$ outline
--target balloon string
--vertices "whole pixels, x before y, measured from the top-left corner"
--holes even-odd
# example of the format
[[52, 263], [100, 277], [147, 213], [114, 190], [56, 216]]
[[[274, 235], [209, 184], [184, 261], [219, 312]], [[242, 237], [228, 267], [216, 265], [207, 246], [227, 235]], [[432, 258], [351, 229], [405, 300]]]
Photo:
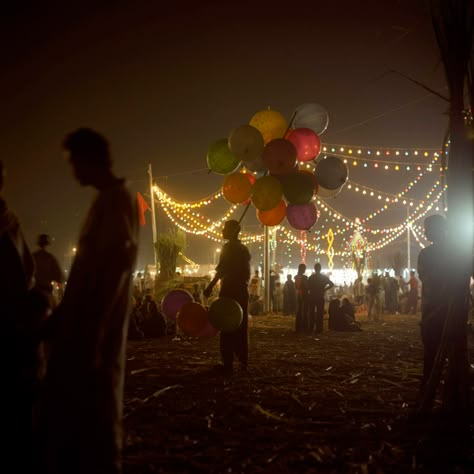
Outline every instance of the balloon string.
[[238, 221], [239, 223], [240, 224], [248, 210], [251, 203], [250, 199], [249, 201], [245, 208], [243, 213], [242, 214], [242, 215]]
[[[283, 138], [286, 136], [292, 125], [295, 117], [296, 115], [296, 111], [294, 111], [292, 116], [290, 120], [287, 128], [283, 136]], [[241, 223], [249, 208], [251, 203], [250, 199], [244, 210], [239, 220], [238, 219], [239, 224]], [[268, 172], [268, 170], [265, 170], [263, 176], [266, 176]]]

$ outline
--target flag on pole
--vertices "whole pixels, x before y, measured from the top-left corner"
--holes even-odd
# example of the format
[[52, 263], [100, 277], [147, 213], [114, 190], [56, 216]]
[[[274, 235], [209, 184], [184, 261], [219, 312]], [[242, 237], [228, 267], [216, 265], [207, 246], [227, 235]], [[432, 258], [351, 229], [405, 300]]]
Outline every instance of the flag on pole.
[[139, 222], [142, 227], [146, 224], [145, 218], [145, 214], [146, 210], [150, 210], [149, 206], [145, 200], [139, 192], [137, 192], [137, 202], [139, 218]]

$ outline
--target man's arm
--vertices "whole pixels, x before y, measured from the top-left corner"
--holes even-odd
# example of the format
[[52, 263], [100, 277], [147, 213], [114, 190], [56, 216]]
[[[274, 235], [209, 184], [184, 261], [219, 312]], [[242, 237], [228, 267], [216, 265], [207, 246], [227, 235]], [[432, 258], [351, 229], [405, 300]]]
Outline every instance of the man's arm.
[[334, 287], [334, 283], [328, 278], [327, 283], [324, 288], [324, 291], [326, 291]]
[[226, 257], [226, 247], [224, 246], [220, 255], [219, 262], [216, 268], [216, 273], [214, 277], [208, 285], [203, 292], [203, 296], [207, 298], [210, 296], [214, 287], [221, 278], [223, 277], [224, 273]]
[[221, 277], [219, 274], [219, 273], [216, 272], [216, 274], [212, 281], [208, 284], [208, 286], [204, 289], [203, 294], [206, 298], [209, 298], [211, 294], [214, 287], [217, 283]]

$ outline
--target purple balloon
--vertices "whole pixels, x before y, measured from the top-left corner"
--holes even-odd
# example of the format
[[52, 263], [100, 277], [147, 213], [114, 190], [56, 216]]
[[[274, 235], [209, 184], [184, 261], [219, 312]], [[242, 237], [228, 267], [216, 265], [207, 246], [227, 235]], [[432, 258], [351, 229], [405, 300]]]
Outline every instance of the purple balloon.
[[298, 230], [307, 230], [311, 228], [316, 222], [318, 217], [317, 209], [314, 203], [310, 201], [310, 203], [300, 205], [294, 204], [287, 204], [286, 215], [287, 220], [292, 227]]
[[161, 305], [163, 313], [170, 319], [175, 320], [177, 314], [183, 305], [188, 302], [193, 301], [193, 297], [191, 293], [186, 290], [182, 289], [172, 289], [166, 293], [162, 300]]

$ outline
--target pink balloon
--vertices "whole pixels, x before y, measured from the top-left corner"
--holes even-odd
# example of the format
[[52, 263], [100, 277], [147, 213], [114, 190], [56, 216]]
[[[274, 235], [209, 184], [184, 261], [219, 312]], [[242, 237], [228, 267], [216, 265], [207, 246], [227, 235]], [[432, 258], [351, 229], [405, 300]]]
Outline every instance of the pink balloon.
[[177, 314], [183, 305], [188, 302], [193, 301], [193, 297], [191, 293], [184, 289], [176, 288], [168, 291], [164, 296], [162, 300], [161, 305], [162, 310], [169, 319], [175, 320]]
[[290, 130], [286, 138], [289, 141], [294, 145], [297, 151], [297, 160], [303, 162], [311, 161], [319, 155], [321, 147], [321, 142], [319, 136], [312, 130], [308, 128], [296, 128], [298, 129]]
[[298, 230], [307, 230], [311, 228], [316, 222], [318, 218], [317, 208], [313, 202], [308, 203], [300, 205], [292, 204], [287, 204], [286, 216], [287, 220], [292, 227]]

